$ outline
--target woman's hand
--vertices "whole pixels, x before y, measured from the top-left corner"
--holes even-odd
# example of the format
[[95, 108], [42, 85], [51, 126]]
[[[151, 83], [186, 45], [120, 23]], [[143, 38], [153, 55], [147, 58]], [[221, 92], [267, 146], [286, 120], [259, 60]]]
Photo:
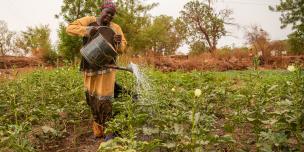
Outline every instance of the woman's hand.
[[114, 42], [117, 44], [121, 44], [122, 39], [122, 35], [120, 35], [116, 34], [115, 36], [114, 34]]
[[88, 25], [87, 30], [88, 35], [86, 36], [90, 37], [94, 36], [97, 32], [99, 30], [99, 26], [89, 26]]

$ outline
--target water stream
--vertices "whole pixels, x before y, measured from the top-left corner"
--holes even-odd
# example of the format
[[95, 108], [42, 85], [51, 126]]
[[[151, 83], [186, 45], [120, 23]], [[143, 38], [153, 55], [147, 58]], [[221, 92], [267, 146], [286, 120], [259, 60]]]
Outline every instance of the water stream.
[[145, 76], [139, 68], [138, 65], [131, 62], [130, 65], [129, 65], [132, 70], [134, 75], [136, 79], [136, 91], [139, 92], [149, 90], [150, 88], [149, 82], [147, 80]]
[[[137, 104], [140, 105], [142, 112], [144, 112], [148, 114], [151, 118], [155, 116], [157, 112], [155, 107], [157, 104], [157, 100], [155, 100], [155, 93], [153, 93], [153, 86], [151, 87], [149, 80], [143, 72], [139, 67], [138, 65], [131, 62], [129, 65], [129, 67], [133, 72], [133, 74], [136, 79], [136, 93], [139, 95], [138, 98]], [[148, 128], [154, 128], [153, 125], [149, 124], [145, 124], [142, 129], [144, 130]], [[150, 137], [145, 135], [143, 135], [139, 137], [143, 140], [151, 139], [150, 138]]]
[[138, 65], [131, 62], [129, 65], [129, 67], [133, 72], [133, 74], [136, 80], [136, 92], [139, 96], [137, 97], [139, 98], [138, 103], [139, 101], [141, 105], [151, 105], [153, 100], [153, 94], [151, 89], [152, 89], [148, 78], [144, 74], [142, 70], [141, 71]]

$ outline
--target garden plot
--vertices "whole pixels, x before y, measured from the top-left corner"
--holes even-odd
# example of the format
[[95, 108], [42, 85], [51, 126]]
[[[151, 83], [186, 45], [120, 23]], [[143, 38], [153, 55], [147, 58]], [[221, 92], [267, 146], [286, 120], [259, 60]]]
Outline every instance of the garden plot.
[[[84, 93], [81, 75], [76, 68], [67, 67], [47, 71], [40, 70], [25, 75], [15, 80], [8, 80], [0, 84], [0, 101], [1, 111], [0, 137], [1, 141], [0, 148], [5, 151], [51, 151], [96, 150], [99, 146], [99, 151], [244, 151], [303, 151], [304, 133], [303, 123], [304, 95], [304, 77], [300, 70], [294, 69], [290, 71], [242, 71], [214, 72], [173, 72], [165, 73], [148, 69], [144, 70], [146, 81], [150, 86], [139, 89], [139, 99], [135, 101], [127, 95], [123, 95], [112, 103], [116, 116], [108, 124], [107, 132], [117, 132], [120, 136], [107, 142], [93, 141], [89, 126], [92, 119], [88, 107], [85, 102]], [[118, 71], [117, 81], [128, 89], [136, 90], [136, 80], [132, 74]]]

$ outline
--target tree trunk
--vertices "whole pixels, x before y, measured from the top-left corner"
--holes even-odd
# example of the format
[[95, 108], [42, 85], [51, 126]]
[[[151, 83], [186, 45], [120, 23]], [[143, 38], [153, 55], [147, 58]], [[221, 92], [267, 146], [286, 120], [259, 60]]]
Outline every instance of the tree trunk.
[[215, 47], [217, 46], [210, 46], [208, 50], [211, 54], [212, 53], [215, 52], [217, 48]]

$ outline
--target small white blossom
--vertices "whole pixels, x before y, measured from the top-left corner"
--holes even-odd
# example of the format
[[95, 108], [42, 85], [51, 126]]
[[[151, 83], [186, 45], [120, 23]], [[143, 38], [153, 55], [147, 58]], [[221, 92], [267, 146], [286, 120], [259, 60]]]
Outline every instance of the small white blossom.
[[177, 91], [176, 90], [174, 87], [170, 90], [173, 92]]
[[195, 96], [197, 97], [201, 96], [202, 92], [200, 89], [196, 89], [194, 92]]
[[293, 65], [291, 65], [287, 67], [287, 70], [291, 72], [294, 72], [296, 69], [297, 68]]

